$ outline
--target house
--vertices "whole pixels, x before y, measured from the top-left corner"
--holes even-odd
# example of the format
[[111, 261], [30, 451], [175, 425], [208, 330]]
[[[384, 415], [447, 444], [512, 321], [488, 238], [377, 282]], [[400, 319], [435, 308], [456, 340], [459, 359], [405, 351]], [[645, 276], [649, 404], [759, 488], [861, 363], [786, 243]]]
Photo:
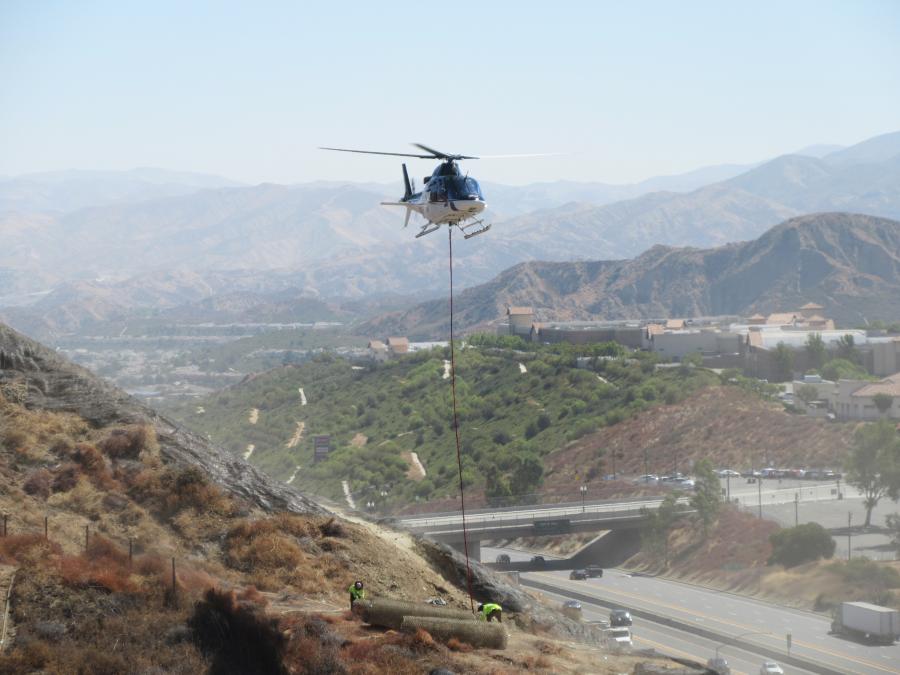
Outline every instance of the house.
[[409, 341], [407, 337], [387, 337], [387, 350], [391, 356], [395, 356], [405, 354], [409, 352]]
[[382, 362], [387, 360], [389, 355], [387, 345], [380, 340], [369, 340], [367, 347], [370, 357], [377, 362]]
[[[831, 404], [832, 410], [839, 419], [876, 420], [882, 418], [900, 419], [900, 371], [877, 382], [869, 382], [854, 380], [839, 380]], [[880, 394], [885, 395], [890, 400], [890, 404], [883, 413], [876, 404], [876, 397]]]

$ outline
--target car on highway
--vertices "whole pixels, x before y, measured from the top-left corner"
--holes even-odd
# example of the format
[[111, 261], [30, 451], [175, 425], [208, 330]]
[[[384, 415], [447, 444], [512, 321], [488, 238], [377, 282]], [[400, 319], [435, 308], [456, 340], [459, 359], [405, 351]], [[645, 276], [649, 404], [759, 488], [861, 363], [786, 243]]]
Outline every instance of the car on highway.
[[576, 600], [565, 600], [562, 605], [562, 613], [566, 616], [575, 620], [581, 620], [582, 616], [582, 604]]
[[633, 484], [644, 485], [655, 485], [659, 483], [659, 477], [653, 474], [647, 474], [636, 477], [633, 481]]
[[603, 570], [601, 566], [594, 564], [586, 566], [585, 570], [590, 578], [599, 578], [603, 576]]
[[695, 486], [695, 481], [692, 479], [684, 477], [670, 477], [661, 481], [661, 486], [677, 489], [693, 489]]
[[727, 661], [724, 657], [713, 657], [708, 660], [706, 665], [706, 669], [718, 675], [731, 675], [731, 669]]
[[609, 617], [610, 625], [613, 627], [629, 626], [633, 625], [633, 621], [629, 611], [625, 609], [613, 609], [610, 613]]
[[611, 651], [630, 651], [633, 646], [631, 633], [628, 627], [613, 627], [605, 631], [605, 635], [608, 647]]
[[732, 477], [740, 477], [741, 474], [737, 471], [730, 469], [721, 469], [717, 471], [718, 476], [723, 478]]
[[496, 564], [510, 564], [511, 560], [510, 555], [503, 553], [496, 556]]
[[546, 567], [546, 559], [540, 555], [536, 555], [532, 557], [530, 562], [532, 567], [541, 569]]
[[760, 675], [784, 675], [784, 672], [780, 665], [773, 661], [765, 661], [761, 666], [759, 671]]
[[570, 572], [569, 577], [570, 580], [588, 580], [588, 574], [586, 570], [582, 569], [575, 569]]

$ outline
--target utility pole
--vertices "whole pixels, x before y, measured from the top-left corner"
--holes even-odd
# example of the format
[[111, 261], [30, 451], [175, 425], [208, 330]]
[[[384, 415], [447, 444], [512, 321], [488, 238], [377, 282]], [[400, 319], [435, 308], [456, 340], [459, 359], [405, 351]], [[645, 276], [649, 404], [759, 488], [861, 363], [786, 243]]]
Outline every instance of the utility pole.
[[795, 492], [795, 498], [794, 502], [795, 508], [795, 527], [799, 525], [799, 493]]
[[727, 486], [726, 490], [727, 494], [727, 501], [729, 502], [731, 501], [730, 494], [730, 481], [731, 477], [730, 473], [726, 475], [726, 480]]
[[848, 551], [847, 558], [849, 562], [851, 559], [851, 526], [852, 512], [848, 512], [848, 529], [847, 533], [848, 543]]
[[585, 513], [585, 498], [587, 490], [587, 489], [586, 485], [582, 485], [581, 484], [580, 489], [582, 504], [582, 512]]
[[757, 480], [758, 490], [758, 515], [759, 519], [762, 519], [762, 501], [761, 494], [762, 478], [758, 476]]

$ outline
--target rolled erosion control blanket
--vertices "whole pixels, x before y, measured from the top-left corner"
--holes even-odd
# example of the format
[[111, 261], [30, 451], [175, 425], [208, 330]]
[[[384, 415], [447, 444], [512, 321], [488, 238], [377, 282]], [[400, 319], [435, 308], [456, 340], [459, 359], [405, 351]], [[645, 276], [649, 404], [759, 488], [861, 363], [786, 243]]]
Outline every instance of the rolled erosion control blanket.
[[399, 630], [404, 616], [416, 616], [445, 618], [473, 622], [475, 618], [470, 612], [463, 610], [456, 610], [441, 606], [435, 606], [429, 604], [379, 598], [375, 598], [366, 601], [354, 603], [354, 610], [361, 613], [363, 621], [371, 625]]
[[415, 632], [418, 628], [426, 631], [439, 641], [446, 642], [453, 638], [477, 648], [506, 649], [508, 636], [502, 624], [459, 619], [413, 616], [404, 616], [400, 627], [403, 632]]

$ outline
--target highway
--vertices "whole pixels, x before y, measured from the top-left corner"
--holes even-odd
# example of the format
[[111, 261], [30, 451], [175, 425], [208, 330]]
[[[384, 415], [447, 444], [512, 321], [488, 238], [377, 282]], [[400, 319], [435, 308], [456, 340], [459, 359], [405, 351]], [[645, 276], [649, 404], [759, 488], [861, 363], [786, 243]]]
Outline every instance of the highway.
[[[498, 522], [530, 521], [541, 519], [577, 518], [586, 514], [609, 515], [637, 513], [643, 508], [656, 508], [662, 500], [662, 496], [615, 500], [576, 502], [476, 510], [468, 511], [466, 515], [467, 527], [474, 530], [490, 527]], [[752, 509], [761, 500], [764, 509], [773, 505], [793, 503], [797, 494], [801, 504], [813, 502], [836, 501], [837, 491], [835, 481], [826, 482], [779, 480], [763, 480], [762, 485], [746, 483], [746, 479], [736, 478], [730, 481], [722, 480], [723, 491], [729, 493], [732, 500]], [[462, 515], [458, 511], [451, 512], [416, 515], [398, 518], [397, 524], [418, 532], [455, 532], [462, 529]], [[841, 490], [845, 498], [857, 498], [859, 493], [842, 483]], [[680, 503], [687, 503], [691, 493], [687, 493]]]
[[[642, 610], [690, 624], [730, 639], [752, 631], [772, 634], [747, 636], [743, 640], [785, 653], [786, 633], [792, 632], [792, 655], [813, 660], [842, 673], [879, 674], [900, 673], [900, 644], [889, 646], [865, 645], [828, 634], [831, 620], [822, 615], [765, 603], [749, 598], [674, 581], [642, 576], [633, 576], [622, 570], [610, 569], [601, 578], [578, 581], [569, 580], [567, 572], [533, 572], [520, 574], [523, 585], [538, 584], [549, 588], [561, 598], [575, 598], [583, 602], [592, 597], [605, 606], [617, 606], [633, 610]], [[659, 642], [651, 633], [662, 639], [679, 640], [672, 646], [703, 662], [711, 656], [715, 645], [706, 639], [643, 619], [636, 619], [635, 636]], [[500, 553], [505, 553], [515, 560], [528, 560], [531, 554], [515, 550], [484, 547], [482, 551], [485, 559], [493, 559]], [[726, 646], [722, 651], [731, 663], [731, 655], [740, 656], [739, 651]], [[756, 673], [765, 656], [757, 654], [752, 673]], [[598, 617], [608, 617], [608, 610], [600, 609]], [[793, 667], [785, 667], [785, 672], [803, 672]], [[744, 665], [749, 661], [745, 650]]]
[[[632, 627], [632, 637], [635, 649], [651, 648], [660, 653], [677, 658], [689, 659], [705, 664], [708, 659], [715, 655], [716, 647], [720, 647], [719, 654], [726, 659], [734, 675], [756, 675], [761, 664], [766, 658], [757, 654], [683, 631], [657, 624], [638, 618]], [[583, 620], [589, 622], [608, 619], [609, 608], [583, 603]], [[544, 597], [560, 604], [569, 598], [566, 595], [542, 591]], [[794, 675], [811, 674], [815, 671], [786, 667], [785, 672]]]

